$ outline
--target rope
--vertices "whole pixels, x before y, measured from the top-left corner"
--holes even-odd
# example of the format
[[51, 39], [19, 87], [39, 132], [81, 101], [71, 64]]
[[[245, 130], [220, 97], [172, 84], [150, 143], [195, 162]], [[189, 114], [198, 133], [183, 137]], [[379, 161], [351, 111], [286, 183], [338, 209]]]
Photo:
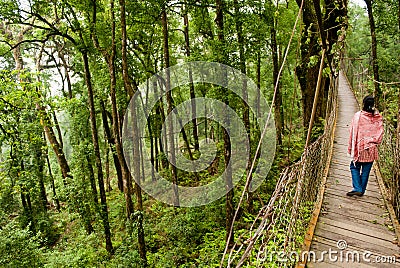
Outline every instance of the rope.
[[326, 52], [325, 47], [322, 51], [321, 61], [319, 70], [317, 83], [315, 91], [315, 94], [313, 102], [312, 112], [311, 117], [309, 122], [309, 126], [308, 130], [307, 137], [305, 145], [305, 148], [307, 148], [309, 144], [311, 136], [313, 124], [314, 122], [316, 110], [318, 99], [321, 84], [322, 72], [324, 64], [325, 52]]
[[[294, 91], [291, 102], [291, 105], [289, 117], [289, 130], [287, 152], [288, 161], [290, 161], [291, 136], [293, 127], [292, 121], [293, 117], [294, 106], [297, 95], [297, 79], [294, 79], [293, 81], [293, 85]], [[300, 49], [301, 41], [301, 33], [303, 29], [303, 25], [301, 25], [300, 29], [300, 33], [298, 37], [298, 41], [296, 51], [296, 59], [295, 66], [297, 66]]]

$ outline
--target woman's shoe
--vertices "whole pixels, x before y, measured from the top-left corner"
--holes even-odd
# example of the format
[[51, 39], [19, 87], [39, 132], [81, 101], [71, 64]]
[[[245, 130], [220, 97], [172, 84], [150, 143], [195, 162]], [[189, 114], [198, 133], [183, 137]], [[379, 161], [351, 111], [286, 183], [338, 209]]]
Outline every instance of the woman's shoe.
[[355, 191], [351, 191], [347, 193], [347, 196], [354, 196], [354, 195], [358, 196], [362, 196], [363, 194], [360, 192]]

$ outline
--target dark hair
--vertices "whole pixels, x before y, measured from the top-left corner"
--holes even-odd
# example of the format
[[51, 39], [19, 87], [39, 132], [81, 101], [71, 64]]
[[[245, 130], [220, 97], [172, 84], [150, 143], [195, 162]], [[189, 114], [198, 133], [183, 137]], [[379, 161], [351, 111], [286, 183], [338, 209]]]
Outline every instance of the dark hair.
[[369, 95], [370, 96], [366, 96], [363, 100], [363, 106], [362, 110], [370, 113], [374, 114], [374, 97]]

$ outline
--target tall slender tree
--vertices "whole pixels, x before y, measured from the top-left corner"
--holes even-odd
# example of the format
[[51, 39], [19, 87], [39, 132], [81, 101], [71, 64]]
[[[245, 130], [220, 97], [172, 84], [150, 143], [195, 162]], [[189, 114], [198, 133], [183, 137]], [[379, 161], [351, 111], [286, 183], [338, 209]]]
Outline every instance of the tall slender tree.
[[374, 16], [373, 11], [373, 5], [372, 0], [364, 0], [366, 4], [367, 8], [371, 37], [371, 50], [372, 62], [371, 60], [373, 70], [374, 82], [374, 88], [375, 102], [376, 106], [380, 109], [381, 107], [380, 100], [382, 96], [382, 94], [379, 82], [380, 82], [379, 71], [378, 59], [377, 50], [377, 44], [376, 29]]
[[[172, 92], [170, 88], [170, 74], [168, 70], [170, 66], [169, 46], [168, 27], [168, 23], [167, 12], [166, 10], [168, 1], [163, 4], [161, 14], [161, 20], [163, 32], [163, 41], [164, 63], [164, 67], [167, 69], [166, 74], [165, 84], [167, 107], [167, 111], [169, 115], [173, 111], [173, 101]], [[175, 153], [175, 143], [173, 133], [173, 123], [171, 117], [167, 117], [169, 118], [167, 123], [168, 127], [167, 135], [168, 137], [168, 144], [170, 156], [170, 168], [172, 173], [173, 189], [173, 202], [175, 206], [179, 206], [178, 180], [177, 167], [176, 169], [175, 162], [176, 158]]]
[[[226, 220], [225, 224], [226, 232], [226, 240], [229, 248], [233, 247], [234, 239], [234, 232], [232, 227], [233, 223], [234, 211], [234, 207], [233, 200], [234, 194], [232, 178], [232, 168], [229, 163], [231, 156], [231, 147], [230, 138], [227, 130], [223, 129], [224, 151], [225, 173], [225, 183], [227, 191], [226, 196]], [[217, 28], [217, 32], [218, 44], [220, 48], [218, 51], [219, 56], [218, 56], [221, 63], [227, 64], [228, 60], [225, 41], [224, 24], [224, 16], [225, 4], [224, 0], [215, 0], [216, 8], [216, 16], [215, 21]], [[229, 106], [228, 92], [220, 92], [224, 103]], [[229, 118], [225, 113], [225, 125], [229, 127]], [[227, 79], [226, 74], [222, 74], [225, 76], [225, 82]]]
[[[136, 180], [134, 184], [137, 203], [137, 209], [139, 213], [137, 217], [137, 225], [139, 252], [141, 258], [144, 266], [147, 266], [147, 260], [145, 242], [143, 223], [143, 211], [142, 192], [139, 184], [141, 180], [140, 168], [140, 164], [139, 133], [137, 125], [136, 111], [136, 107], [131, 108], [132, 118], [132, 128], [133, 150], [133, 157], [134, 155], [133, 164], [133, 170]], [[126, 7], [125, 0], [120, 0], [121, 23], [122, 53], [122, 73], [123, 77], [124, 87], [127, 93], [130, 98], [134, 97], [135, 91], [130, 80], [128, 74], [127, 45], [128, 39], [127, 35], [126, 16]], [[129, 172], [129, 184], [133, 183]], [[115, 54], [115, 47], [114, 49], [114, 56]], [[126, 162], [124, 161], [124, 162], [126, 166]]]
[[[196, 115], [196, 102], [194, 99], [196, 98], [195, 91], [195, 87], [193, 83], [193, 76], [192, 71], [193, 70], [189, 69], [189, 75], [191, 104], [192, 120], [194, 147], [195, 151], [199, 151], [199, 144], [198, 129]], [[188, 9], [188, 5], [186, 1], [185, 1], [182, 7], [183, 19], [184, 27], [185, 47], [186, 55], [189, 59], [191, 55], [190, 43], [189, 26]]]

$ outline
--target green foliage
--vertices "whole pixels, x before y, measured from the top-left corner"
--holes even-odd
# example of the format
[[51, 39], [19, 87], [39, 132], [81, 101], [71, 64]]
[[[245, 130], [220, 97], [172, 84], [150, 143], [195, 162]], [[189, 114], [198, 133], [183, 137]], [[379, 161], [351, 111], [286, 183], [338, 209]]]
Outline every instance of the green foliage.
[[99, 242], [99, 238], [96, 234], [88, 235], [81, 229], [80, 229], [74, 238], [70, 240], [62, 239], [59, 243], [59, 247], [64, 249], [50, 251], [44, 254], [46, 258], [46, 264], [43, 266], [47, 268], [64, 267], [78, 268], [83, 267], [98, 267], [108, 259], [108, 255], [106, 251]]
[[0, 266], [5, 267], [19, 267], [23, 268], [36, 267], [42, 267], [44, 261], [43, 252], [40, 246], [40, 241], [39, 237], [35, 236], [30, 232], [28, 226], [26, 229], [22, 229], [15, 224], [15, 222], [11, 222], [0, 228]]
[[[88, 89], [81, 51], [88, 54], [102, 164], [105, 165], [105, 151], [110, 145], [105, 134], [100, 102], [104, 102], [108, 123], [112, 128], [110, 97], [110, 67], [107, 63], [111, 58], [111, 49], [114, 41], [116, 48], [115, 63], [117, 108], [122, 128], [123, 116], [129, 100], [122, 78], [121, 27], [121, 2], [115, 1], [111, 11], [111, 1], [68, 0], [54, 1], [33, 0], [26, 2], [0, 0], [0, 18], [6, 23], [1, 25], [0, 64], [4, 70], [0, 72], [0, 226], [4, 226], [0, 231], [0, 266], [9, 264], [14, 267], [141, 267], [143, 262], [138, 251], [137, 220], [127, 221], [124, 194], [118, 191], [113, 155], [109, 154], [109, 162], [112, 191], [106, 193], [114, 252], [109, 255], [105, 249], [102, 225], [93, 185], [98, 186], [98, 170], [95, 161], [88, 105]], [[126, 1], [128, 77], [134, 90], [151, 75], [162, 69], [165, 64], [160, 14], [164, 3], [167, 9], [170, 58], [171, 65], [189, 60], [220, 61], [237, 68], [241, 66], [239, 48], [242, 47], [248, 76], [260, 83], [260, 90], [270, 102], [273, 97], [273, 84], [270, 33], [275, 26], [280, 62], [283, 57], [298, 9], [295, 1], [271, 3], [251, 0], [239, 1], [238, 11], [227, 1], [224, 10], [224, 44], [217, 40], [215, 1], [183, 1], [183, 6], [172, 1], [150, 1]], [[174, 208], [163, 205], [144, 194], [143, 212], [135, 211], [133, 218], [140, 214], [144, 218], [145, 240], [149, 267], [218, 267], [225, 245], [225, 198], [200, 208]], [[276, 156], [272, 170], [259, 190], [253, 206], [245, 205], [240, 212], [235, 229], [236, 237], [245, 232], [254, 219], [254, 213], [268, 200], [282, 168], [300, 157], [304, 144], [298, 88], [293, 82], [297, 53], [293, 48], [289, 53], [281, 78], [282, 106], [284, 117], [283, 144]], [[211, 119], [200, 118], [198, 122], [200, 140], [213, 135], [218, 148], [216, 175], [204, 170], [198, 174], [199, 180], [192, 174], [178, 170], [180, 185], [194, 185], [207, 184], [223, 173], [224, 165], [222, 127]], [[241, 118], [244, 114], [242, 101], [235, 95], [213, 85], [195, 84], [195, 95], [229, 101], [230, 105]], [[43, 139], [44, 133], [43, 124], [53, 130], [69, 165], [69, 177], [63, 180], [59, 163], [51, 144]], [[150, 110], [150, 129], [153, 140], [146, 136], [146, 143], [160, 141], [162, 123], [160, 110]], [[255, 121], [255, 114], [250, 113], [251, 152], [256, 152], [261, 130]], [[190, 97], [189, 85], [173, 90], [174, 104], [178, 105]], [[188, 11], [190, 51], [191, 55], [187, 56], [183, 31], [183, 11]], [[166, 178], [172, 177], [168, 166], [159, 164], [159, 173]], [[11, 71], [18, 65], [14, 56], [19, 53], [23, 64], [21, 72]], [[158, 148], [157, 161], [168, 163], [166, 155]], [[235, 190], [235, 205], [244, 186], [242, 181]], [[53, 189], [62, 206], [59, 212], [55, 210]], [[237, 22], [242, 26], [243, 41], [238, 41]], [[112, 40], [111, 16], [114, 11], [115, 39]], [[277, 243], [281, 243], [285, 235], [277, 231]], [[47, 204], [43, 205], [43, 190], [39, 182], [43, 182]], [[193, 126], [190, 122], [185, 128], [191, 137]], [[317, 64], [317, 59], [312, 57], [309, 65]], [[196, 160], [202, 152], [193, 152]], [[258, 159], [257, 163], [264, 163], [266, 159]], [[158, 90], [164, 90], [160, 81]], [[21, 45], [10, 48], [22, 40]], [[184, 144], [180, 135], [179, 143]], [[48, 168], [46, 154], [50, 162]]]
[[151, 253], [149, 261], [153, 267], [191, 267], [197, 263], [198, 259], [207, 260], [211, 263], [218, 264], [218, 259], [214, 257], [221, 253], [214, 252], [214, 244], [222, 245], [224, 240], [217, 236], [214, 236], [214, 233], [224, 234], [224, 224], [223, 207], [218, 201], [213, 204], [203, 208], [181, 208], [176, 211], [172, 208], [166, 207], [158, 203], [153, 203], [153, 214], [149, 224], [152, 229], [148, 230], [149, 239], [148, 246], [154, 254]]

